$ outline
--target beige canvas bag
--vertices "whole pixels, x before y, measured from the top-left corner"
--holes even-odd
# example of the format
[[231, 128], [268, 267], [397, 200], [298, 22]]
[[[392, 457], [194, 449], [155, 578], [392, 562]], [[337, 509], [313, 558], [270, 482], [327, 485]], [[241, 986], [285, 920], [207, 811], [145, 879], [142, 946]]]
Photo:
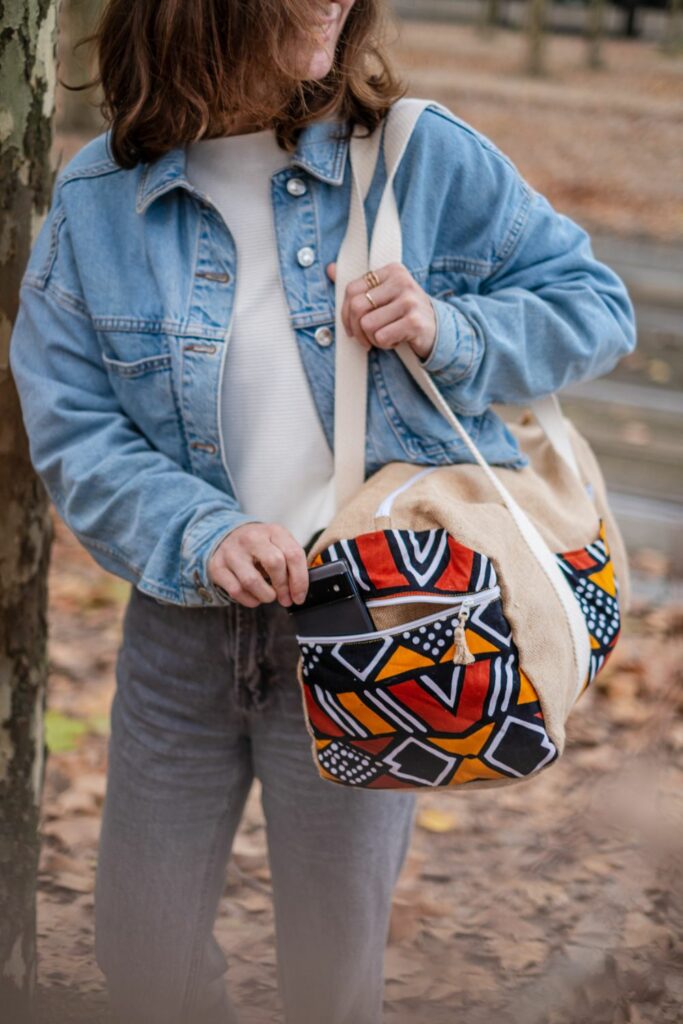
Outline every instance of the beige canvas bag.
[[630, 598], [628, 563], [622, 537], [609, 507], [600, 467], [587, 441], [562, 414], [555, 395], [532, 401], [524, 421], [509, 425], [531, 462], [521, 470], [488, 465], [406, 342], [395, 350], [416, 382], [434, 402], [469, 449], [475, 461], [445, 466], [421, 466], [394, 461], [364, 481], [365, 409], [368, 352], [346, 333], [339, 313], [347, 284], [370, 268], [401, 260], [401, 232], [392, 181], [416, 119], [428, 100], [407, 97], [394, 104], [385, 127], [384, 143], [387, 183], [379, 205], [369, 254], [363, 206], [377, 157], [380, 132], [350, 140], [353, 184], [348, 228], [338, 256], [336, 284], [335, 475], [338, 512], [308, 553], [309, 566], [343, 557], [350, 566], [374, 622], [375, 631], [346, 637], [296, 636], [301, 652], [297, 672], [315, 762], [322, 777], [339, 784], [385, 789], [504, 785], [523, 780], [554, 762], [564, 751], [566, 717], [614, 648]]

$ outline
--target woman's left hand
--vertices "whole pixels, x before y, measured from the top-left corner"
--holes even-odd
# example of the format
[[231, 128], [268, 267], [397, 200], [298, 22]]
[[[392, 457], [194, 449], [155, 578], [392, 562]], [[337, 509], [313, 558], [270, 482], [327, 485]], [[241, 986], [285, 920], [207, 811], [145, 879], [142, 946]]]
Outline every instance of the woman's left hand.
[[[348, 334], [352, 336], [367, 349], [371, 347], [390, 349], [406, 341], [420, 358], [426, 359], [432, 350], [436, 335], [437, 325], [434, 309], [428, 295], [417, 283], [404, 265], [394, 262], [376, 269], [375, 273], [381, 284], [372, 288], [363, 277], [352, 280], [347, 287], [341, 311], [341, 319]], [[326, 268], [331, 280], [335, 281], [336, 263], [332, 262]], [[377, 308], [373, 308], [365, 293], [370, 293]]]

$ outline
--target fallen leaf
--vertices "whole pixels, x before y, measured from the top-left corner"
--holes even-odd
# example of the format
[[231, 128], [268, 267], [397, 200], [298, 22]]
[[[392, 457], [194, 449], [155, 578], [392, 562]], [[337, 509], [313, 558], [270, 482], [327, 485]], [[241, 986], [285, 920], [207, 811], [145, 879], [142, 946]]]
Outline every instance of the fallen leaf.
[[416, 818], [416, 824], [421, 828], [427, 831], [437, 833], [443, 833], [455, 830], [458, 826], [458, 818], [451, 812], [442, 810], [435, 808], [421, 808], [418, 812]]
[[48, 709], [45, 714], [44, 722], [46, 743], [51, 753], [74, 751], [88, 728], [84, 721], [64, 715], [57, 711]]
[[54, 876], [52, 880], [56, 886], [72, 891], [82, 893], [88, 893], [93, 891], [94, 887], [94, 878], [84, 873], [62, 872], [57, 872]]

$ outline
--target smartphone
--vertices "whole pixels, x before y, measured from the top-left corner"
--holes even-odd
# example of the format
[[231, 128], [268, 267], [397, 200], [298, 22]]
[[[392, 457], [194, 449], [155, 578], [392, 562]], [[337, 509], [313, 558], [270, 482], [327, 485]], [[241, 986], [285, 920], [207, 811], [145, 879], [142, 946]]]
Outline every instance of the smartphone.
[[374, 631], [375, 627], [347, 563], [343, 558], [308, 569], [309, 585], [305, 601], [299, 605], [293, 604], [286, 609], [295, 622], [296, 633], [301, 636], [337, 636]]

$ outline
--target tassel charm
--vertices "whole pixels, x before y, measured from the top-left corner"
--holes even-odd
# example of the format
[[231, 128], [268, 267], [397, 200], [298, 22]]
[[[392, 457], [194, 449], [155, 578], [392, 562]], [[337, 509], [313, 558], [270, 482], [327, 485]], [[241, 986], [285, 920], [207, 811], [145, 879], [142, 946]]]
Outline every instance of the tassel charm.
[[469, 616], [469, 609], [466, 605], [460, 609], [458, 623], [454, 631], [454, 647], [453, 664], [469, 664], [475, 661], [475, 657], [470, 650], [467, 644], [465, 629], [465, 623]]

